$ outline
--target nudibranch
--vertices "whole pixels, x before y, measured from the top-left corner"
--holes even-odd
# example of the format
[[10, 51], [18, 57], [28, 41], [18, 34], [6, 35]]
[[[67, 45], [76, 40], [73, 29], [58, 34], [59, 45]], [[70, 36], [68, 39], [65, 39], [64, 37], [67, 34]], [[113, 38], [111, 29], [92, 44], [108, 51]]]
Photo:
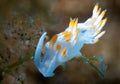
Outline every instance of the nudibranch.
[[44, 45], [44, 40], [46, 37], [46, 32], [43, 33], [39, 40], [38, 44], [36, 48], [34, 60], [34, 62], [36, 66], [41, 73], [44, 77], [52, 77], [54, 74], [54, 70], [60, 65], [70, 60], [75, 57], [79, 57], [82, 56], [80, 52], [80, 51], [84, 44], [92, 44], [96, 43], [99, 39], [101, 37], [105, 34], [105, 31], [101, 31], [107, 20], [107, 18], [104, 18], [104, 16], [106, 12], [106, 10], [101, 11], [101, 8], [98, 7], [98, 4], [96, 4], [93, 10], [93, 13], [91, 17], [83, 23], [78, 23], [78, 18], [73, 19], [71, 18], [70, 17], [70, 22], [68, 28], [64, 29], [66, 30], [62, 32], [53, 36], [51, 40], [46, 43], [45, 44], [45, 50], [44, 55], [42, 58], [41, 55], [42, 49]]

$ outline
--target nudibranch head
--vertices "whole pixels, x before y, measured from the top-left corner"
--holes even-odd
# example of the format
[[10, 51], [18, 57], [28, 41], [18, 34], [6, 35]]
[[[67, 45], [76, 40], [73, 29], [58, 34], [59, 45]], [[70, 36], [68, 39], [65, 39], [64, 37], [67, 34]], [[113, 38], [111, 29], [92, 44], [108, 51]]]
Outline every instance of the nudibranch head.
[[78, 18], [73, 19], [71, 18], [70, 17], [70, 22], [68, 27], [65, 31], [58, 34], [54, 35], [50, 41], [45, 44], [45, 48], [46, 48], [43, 59], [42, 57], [41, 59], [40, 56], [41, 54], [44, 38], [45, 40], [46, 32], [42, 35], [38, 43], [35, 54], [35, 60], [34, 58], [35, 64], [38, 69], [45, 77], [49, 77], [54, 75], [54, 70], [60, 65], [70, 60], [74, 57], [79, 56], [77, 57], [81, 56], [81, 55], [80, 51], [84, 44], [92, 44], [96, 43], [101, 36], [106, 32], [104, 31], [101, 32], [101, 31], [107, 20], [107, 18], [103, 19], [103, 18], [105, 14], [106, 10], [103, 10], [101, 13], [101, 8], [98, 7], [98, 4], [96, 4], [93, 10], [93, 14], [92, 15], [88, 20], [83, 23], [78, 23]]

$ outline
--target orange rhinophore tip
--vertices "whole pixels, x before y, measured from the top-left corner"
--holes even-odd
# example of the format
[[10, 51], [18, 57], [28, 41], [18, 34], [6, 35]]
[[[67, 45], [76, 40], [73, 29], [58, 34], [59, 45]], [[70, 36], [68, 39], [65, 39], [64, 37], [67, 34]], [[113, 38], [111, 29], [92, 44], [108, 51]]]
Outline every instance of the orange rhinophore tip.
[[74, 26], [75, 20], [73, 19], [71, 19], [69, 25], [71, 27], [73, 27]]
[[78, 25], [78, 19], [71, 19], [69, 24], [70, 25], [68, 26], [73, 28]]
[[77, 26], [78, 24], [78, 19], [76, 19], [74, 23], [74, 26]]

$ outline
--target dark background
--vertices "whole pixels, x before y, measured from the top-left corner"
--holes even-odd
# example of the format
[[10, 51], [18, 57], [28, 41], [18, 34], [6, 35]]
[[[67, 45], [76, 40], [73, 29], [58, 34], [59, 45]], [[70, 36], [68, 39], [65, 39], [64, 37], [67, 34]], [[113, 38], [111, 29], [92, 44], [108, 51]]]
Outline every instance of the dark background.
[[69, 22], [69, 18], [71, 17], [75, 18], [78, 17], [79, 21], [79, 22], [83, 22], [91, 16], [94, 5], [98, 2], [101, 8], [103, 9], [107, 9], [107, 12], [106, 17], [108, 17], [108, 21], [104, 28], [105, 31], [106, 29], [106, 34], [101, 38], [99, 42], [93, 45], [86, 45], [83, 47], [81, 52], [88, 56], [90, 56], [97, 55], [95, 56], [103, 55], [105, 59], [105, 63], [106, 63], [108, 67], [106, 72], [107, 76], [105, 79], [100, 78], [96, 72], [89, 66], [80, 62], [75, 59], [72, 60], [68, 62], [67, 63], [65, 71], [64, 72], [60, 66], [56, 71], [56, 75], [54, 77], [50, 78], [45, 78], [39, 73], [34, 65], [33, 61], [29, 61], [24, 63], [19, 66], [18, 66], [13, 69], [8, 73], [3, 73], [3, 77], [2, 84], [120, 84], [120, 30], [120, 0], [0, 0], [0, 67], [3, 67], [9, 64], [11, 64], [26, 56], [35, 51], [35, 48], [42, 31], [47, 31], [49, 36], [48, 39], [50, 39], [53, 35], [62, 31], [68, 26]]

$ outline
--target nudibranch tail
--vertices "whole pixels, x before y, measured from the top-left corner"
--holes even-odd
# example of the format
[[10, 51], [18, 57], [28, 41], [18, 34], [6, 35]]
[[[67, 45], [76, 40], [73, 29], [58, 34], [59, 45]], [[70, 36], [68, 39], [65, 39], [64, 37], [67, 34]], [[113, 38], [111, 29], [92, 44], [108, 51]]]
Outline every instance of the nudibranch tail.
[[47, 33], [45, 31], [40, 38], [36, 48], [34, 60], [34, 62], [37, 68], [40, 66], [41, 61], [42, 61], [40, 57], [41, 55], [42, 50], [44, 41], [45, 38]]

